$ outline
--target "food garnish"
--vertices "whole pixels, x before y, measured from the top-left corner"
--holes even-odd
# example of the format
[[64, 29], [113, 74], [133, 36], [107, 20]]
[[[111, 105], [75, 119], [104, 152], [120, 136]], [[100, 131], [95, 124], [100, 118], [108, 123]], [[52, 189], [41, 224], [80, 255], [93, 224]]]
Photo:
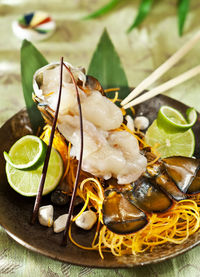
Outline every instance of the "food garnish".
[[[37, 195], [39, 184], [41, 178], [42, 172], [42, 170], [44, 163], [43, 163], [38, 167], [35, 169], [26, 170], [22, 169], [18, 169], [14, 167], [7, 162], [6, 165], [6, 173], [8, 181], [10, 185], [15, 191], [24, 196], [32, 196], [32, 197]], [[45, 195], [49, 193], [55, 189], [60, 181], [63, 174], [63, 162], [61, 157], [58, 151], [54, 149], [52, 149], [51, 153], [45, 182], [44, 186], [43, 195]], [[20, 154], [24, 154], [24, 152]]]
[[39, 138], [37, 136], [27, 135], [18, 140], [17, 141], [11, 148], [9, 152], [9, 154], [4, 151], [4, 157], [7, 162], [13, 167], [17, 169], [35, 169], [41, 165], [44, 161], [47, 147], [45, 143]]
[[150, 146], [154, 148], [154, 150], [158, 152], [162, 158], [173, 156], [179, 156], [192, 157], [194, 152], [195, 144], [195, 139], [194, 134], [191, 128], [187, 131], [183, 132], [179, 132], [171, 133], [165, 131], [164, 128], [160, 128], [158, 125], [157, 120], [156, 118], [154, 121], [148, 129], [145, 135], [145, 142]]
[[[78, 185], [80, 174], [82, 164], [83, 154], [83, 145], [84, 147], [83, 140], [83, 125], [82, 110], [80, 98], [78, 89], [74, 76], [69, 68], [63, 63], [64, 66], [67, 70], [71, 78], [74, 85], [76, 91], [76, 95], [78, 106], [79, 115], [80, 119], [80, 152], [79, 159], [77, 167], [76, 176], [73, 189], [72, 195], [69, 208], [67, 221], [66, 224], [64, 231], [63, 240], [62, 244], [65, 245], [67, 244], [68, 234], [69, 228], [71, 221], [71, 217], [73, 213], [74, 205], [75, 200], [78, 187]], [[62, 81], [61, 84], [62, 86]]]
[[48, 145], [45, 158], [41, 176], [40, 183], [37, 194], [35, 202], [31, 219], [31, 223], [34, 224], [38, 214], [39, 209], [42, 196], [44, 187], [44, 185], [47, 173], [50, 156], [55, 132], [60, 104], [62, 88], [63, 68], [63, 57], [61, 58], [60, 67], [60, 81], [58, 98], [55, 112], [55, 118], [54, 116], [52, 127]]
[[134, 120], [134, 125], [136, 129], [141, 130], [142, 130], [142, 131], [147, 129], [149, 125], [149, 119], [147, 117], [143, 116], [137, 116]]
[[38, 219], [40, 224], [47, 227], [51, 227], [53, 224], [53, 217], [54, 209], [52, 205], [48, 205], [44, 206], [41, 206], [39, 209], [38, 215]]
[[84, 212], [75, 220], [75, 224], [79, 227], [85, 230], [89, 230], [93, 227], [97, 220], [97, 216], [96, 213], [91, 210], [88, 210]]
[[114, 189], [110, 189], [105, 191], [102, 211], [103, 215], [103, 221], [105, 225], [108, 229], [117, 234], [130, 234], [136, 232], [145, 226], [148, 222], [145, 213], [134, 205], [127, 198], [123, 193]]
[[69, 214], [64, 214], [60, 216], [54, 221], [53, 228], [55, 233], [59, 233], [65, 230], [66, 226], [69, 216]]
[[197, 114], [195, 110], [196, 109], [190, 108], [186, 111], [187, 116], [187, 120], [185, 120], [185, 119], [181, 113], [174, 108], [167, 106], [162, 106], [159, 110], [157, 118], [157, 121], [159, 128], [163, 128], [167, 133], [182, 132], [184, 132], [190, 129], [195, 123], [197, 119]]

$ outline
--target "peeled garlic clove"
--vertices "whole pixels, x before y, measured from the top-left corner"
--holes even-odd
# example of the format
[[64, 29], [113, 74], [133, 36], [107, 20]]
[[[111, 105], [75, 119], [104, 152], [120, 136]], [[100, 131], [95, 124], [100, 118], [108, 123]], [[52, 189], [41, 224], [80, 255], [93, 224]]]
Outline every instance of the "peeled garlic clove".
[[134, 122], [131, 116], [129, 115], [128, 114], [125, 118], [127, 122], [127, 126], [129, 130], [130, 129], [132, 131], [134, 131]]
[[38, 219], [41, 225], [45, 226], [50, 227], [53, 225], [53, 206], [51, 205], [46, 205], [48, 206], [43, 206], [39, 208], [38, 217]]
[[68, 217], [68, 214], [64, 214], [60, 216], [54, 221], [54, 223], [53, 228], [55, 233], [58, 233], [64, 231]]
[[76, 219], [75, 224], [79, 227], [85, 230], [90, 230], [96, 222], [97, 221], [97, 217], [95, 213], [96, 212], [94, 212], [90, 210], [84, 212]]
[[144, 130], [148, 128], [149, 124], [149, 119], [147, 117], [143, 116], [139, 116], [135, 118], [134, 122], [135, 128], [142, 130]]

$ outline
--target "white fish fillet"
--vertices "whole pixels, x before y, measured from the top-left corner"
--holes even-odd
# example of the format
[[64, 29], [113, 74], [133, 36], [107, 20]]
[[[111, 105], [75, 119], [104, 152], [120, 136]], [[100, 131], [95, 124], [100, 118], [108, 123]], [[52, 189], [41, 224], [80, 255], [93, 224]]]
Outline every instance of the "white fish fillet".
[[[129, 133], [125, 131], [113, 131], [120, 127], [123, 121], [123, 116], [120, 108], [99, 92], [94, 90], [87, 94], [79, 88], [83, 117], [84, 144], [83, 155], [82, 169], [96, 176], [106, 179], [113, 177], [117, 179], [118, 184], [127, 184], [136, 180], [146, 170], [147, 162], [146, 158], [140, 153], [137, 139]], [[79, 159], [80, 151], [80, 123], [75, 89], [66, 70], [64, 70], [64, 74], [61, 103], [58, 121], [58, 128], [65, 138], [72, 143], [71, 155]], [[42, 97], [51, 109], [55, 111], [57, 103], [59, 83], [59, 76], [58, 67], [44, 71], [43, 76], [43, 84], [37, 92], [35, 91], [36, 95]], [[78, 69], [76, 72], [78, 77]]]

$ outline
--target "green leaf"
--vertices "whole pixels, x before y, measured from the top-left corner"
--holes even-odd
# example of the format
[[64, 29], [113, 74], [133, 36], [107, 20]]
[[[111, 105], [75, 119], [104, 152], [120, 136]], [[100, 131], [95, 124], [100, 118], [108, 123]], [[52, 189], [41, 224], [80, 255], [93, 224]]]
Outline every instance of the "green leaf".
[[142, 22], [146, 17], [149, 13], [150, 11], [154, 0], [142, 0], [139, 7], [138, 13], [134, 21], [130, 27], [128, 28], [127, 32], [133, 31], [131, 30], [133, 29], [142, 23]]
[[112, 0], [107, 4], [103, 6], [103, 7], [88, 15], [83, 18], [84, 19], [90, 19], [98, 17], [107, 13], [113, 9], [120, 1], [123, 1], [121, 0]]
[[[104, 30], [96, 49], [91, 60], [88, 71], [88, 75], [91, 75], [98, 79], [101, 84], [104, 88], [113, 88], [120, 87], [119, 98], [123, 99], [128, 93], [129, 91], [127, 78], [122, 66], [118, 55], [112, 43], [106, 30]], [[113, 95], [109, 95], [109, 97], [113, 97]]]
[[178, 5], [178, 21], [179, 35], [181, 36], [183, 33], [184, 24], [188, 13], [189, 11], [190, 0], [179, 0]]
[[33, 131], [35, 133], [37, 132], [38, 128], [42, 123], [43, 125], [43, 119], [36, 105], [32, 99], [33, 85], [33, 76], [36, 70], [45, 65], [49, 63], [47, 61], [40, 52], [34, 47], [32, 43], [26, 40], [24, 40], [22, 44], [21, 51], [21, 73], [23, 92], [26, 105], [29, 116]]

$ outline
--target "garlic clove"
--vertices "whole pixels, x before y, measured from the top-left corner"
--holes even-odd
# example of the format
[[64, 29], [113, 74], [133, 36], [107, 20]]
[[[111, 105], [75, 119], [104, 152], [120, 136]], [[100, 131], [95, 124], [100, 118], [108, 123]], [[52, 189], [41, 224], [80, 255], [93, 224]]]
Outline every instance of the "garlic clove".
[[97, 219], [96, 213], [90, 210], [84, 212], [76, 219], [75, 224], [79, 227], [85, 230], [90, 230], [93, 226], [96, 223]]
[[53, 225], [53, 214], [54, 210], [52, 205], [49, 205], [45, 206], [41, 206], [39, 209], [38, 215], [38, 219], [41, 225], [45, 226], [50, 227]]
[[127, 122], [127, 126], [129, 130], [130, 129], [132, 131], [134, 131], [134, 122], [131, 116], [129, 115], [128, 114], [125, 118]]
[[148, 128], [149, 124], [149, 119], [147, 117], [143, 116], [139, 116], [135, 118], [134, 122], [135, 128], [142, 130], [144, 130]]
[[53, 228], [55, 233], [58, 233], [64, 231], [68, 217], [68, 214], [64, 214], [60, 216], [54, 221], [54, 223]]

